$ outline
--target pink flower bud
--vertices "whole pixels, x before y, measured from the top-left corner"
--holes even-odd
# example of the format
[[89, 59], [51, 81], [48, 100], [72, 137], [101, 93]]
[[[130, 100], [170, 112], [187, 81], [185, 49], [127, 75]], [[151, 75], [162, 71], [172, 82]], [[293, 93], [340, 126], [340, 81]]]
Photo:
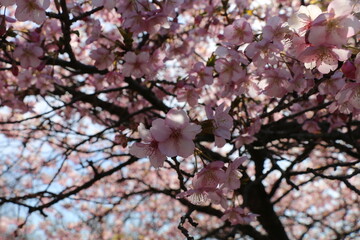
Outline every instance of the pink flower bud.
[[13, 63], [11, 70], [11, 71], [14, 76], [18, 76], [19, 72], [19, 71], [18, 67], [14, 64]]
[[355, 79], [355, 75], [356, 69], [355, 65], [351, 62], [350, 61], [346, 61], [342, 66], [341, 69], [345, 76], [350, 79]]

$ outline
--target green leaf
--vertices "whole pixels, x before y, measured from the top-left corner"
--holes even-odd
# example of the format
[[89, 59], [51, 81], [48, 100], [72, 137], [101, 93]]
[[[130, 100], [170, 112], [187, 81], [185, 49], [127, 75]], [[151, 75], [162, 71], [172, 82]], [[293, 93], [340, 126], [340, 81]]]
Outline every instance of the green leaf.
[[213, 53], [207, 61], [206, 66], [210, 67], [214, 67], [215, 65], [216, 55]]

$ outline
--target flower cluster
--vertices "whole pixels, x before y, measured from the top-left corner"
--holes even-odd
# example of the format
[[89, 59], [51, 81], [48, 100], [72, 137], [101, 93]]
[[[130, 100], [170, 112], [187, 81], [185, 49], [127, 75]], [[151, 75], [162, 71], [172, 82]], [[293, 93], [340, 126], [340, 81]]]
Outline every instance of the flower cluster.
[[2, 0], [0, 3], [2, 6], [6, 6], [6, 7], [14, 5], [16, 3], [17, 9], [16, 7], [15, 16], [18, 21], [32, 21], [38, 24], [42, 24], [45, 21], [46, 17], [45, 11], [50, 5], [50, 1], [48, 0], [15, 0], [17, 1]]
[[346, 61], [350, 56], [350, 51], [341, 47], [347, 43], [348, 39], [356, 34], [360, 29], [360, 22], [352, 15], [353, 5], [350, 0], [335, 0], [328, 5], [327, 12], [322, 12], [319, 7], [312, 5], [306, 7], [302, 6], [295, 16], [290, 20], [290, 25], [299, 35], [307, 46], [305, 50], [298, 55], [298, 59], [306, 64], [304, 66], [311, 69], [316, 67], [321, 73], [325, 74], [335, 70], [338, 66], [338, 61]]
[[260, 215], [252, 213], [246, 208], [236, 207], [235, 207], [225, 211], [224, 214], [221, 219], [225, 221], [226, 220], [231, 221], [229, 222], [233, 225], [242, 224], [248, 224], [253, 221], [255, 221], [256, 217]]
[[241, 184], [240, 179], [242, 175], [238, 169], [243, 162], [247, 160], [247, 157], [239, 157], [225, 167], [225, 164], [221, 161], [214, 161], [207, 165], [194, 176], [192, 183], [192, 189], [178, 194], [176, 198], [182, 198], [189, 197], [190, 201], [195, 204], [200, 204], [210, 200], [211, 203], [216, 204], [220, 204], [225, 210], [223, 218], [225, 219], [229, 219], [232, 224], [247, 224], [251, 221], [255, 220], [256, 214], [249, 213], [247, 210], [240, 207], [234, 208], [229, 208], [227, 196], [233, 190], [239, 189]]
[[[360, 116], [360, 61], [359, 22], [360, 2], [353, 0], [317, 1], [316, 5], [287, 0], [270, 0], [274, 5], [254, 7], [255, 2], [248, 0], [215, 1], [201, 0], [92, 0], [88, 1], [0, 0], [0, 35], [1, 39], [0, 58], [0, 110], [2, 134], [19, 142], [18, 165], [28, 157], [25, 175], [36, 171], [31, 156], [45, 159], [38, 166], [61, 165], [56, 174], [53, 179], [43, 181], [48, 187], [63, 175], [64, 189], [78, 189], [75, 193], [96, 190], [98, 195], [110, 202], [117, 200], [98, 191], [109, 178], [110, 196], [119, 196], [123, 202], [145, 196], [158, 212], [152, 194], [167, 195], [185, 208], [189, 201], [193, 204], [211, 204], [205, 208], [223, 209], [224, 214], [221, 219], [232, 224], [248, 224], [257, 218], [251, 211], [267, 216], [270, 211], [258, 208], [250, 201], [257, 197], [276, 202], [276, 212], [287, 216], [284, 201], [304, 198], [289, 191], [284, 195], [283, 183], [303, 192], [301, 178], [309, 173], [311, 180], [337, 178], [327, 171], [326, 163], [338, 167], [339, 176], [349, 173], [345, 184], [338, 184], [334, 189], [353, 185], [352, 159], [356, 154]], [[27, 181], [11, 198], [27, 202], [28, 196], [42, 198], [47, 194], [31, 188], [32, 181]], [[93, 187], [67, 186], [69, 181], [88, 181], [77, 177], [69, 180], [66, 176], [70, 168], [81, 169], [81, 174], [91, 179], [95, 175]], [[57, 159], [49, 161], [37, 148], [40, 140], [48, 141], [47, 147], [64, 156], [63, 164], [59, 164]], [[121, 173], [125, 188], [114, 188], [115, 171]], [[254, 185], [264, 187], [263, 194], [256, 195], [252, 189]], [[258, 219], [270, 237], [274, 238], [264, 222], [265, 216]], [[60, 194], [49, 194], [49, 203], [55, 203]], [[291, 181], [275, 171], [291, 172]], [[148, 158], [155, 171], [149, 171], [148, 162], [137, 158]], [[291, 218], [282, 218], [286, 231]], [[183, 209], [167, 214], [174, 219]], [[25, 190], [30, 192], [22, 198], [15, 195]], [[89, 122], [96, 123], [94, 130], [87, 126]], [[140, 204], [136, 210], [131, 202], [131, 212], [144, 207]], [[118, 160], [122, 163], [116, 168], [110, 169]], [[35, 209], [47, 208], [48, 204], [40, 205]], [[182, 219], [191, 221], [189, 213]], [[326, 156], [323, 149], [333, 151]], [[0, 184], [3, 179], [0, 166]], [[42, 105], [49, 109], [43, 112]]]
[[139, 133], [144, 143], [135, 143], [130, 149], [130, 153], [140, 158], [147, 156], [149, 157], [153, 166], [157, 168], [162, 166], [166, 157], [172, 157], [179, 156], [185, 158], [194, 153], [195, 145], [193, 141], [196, 135], [202, 131], [200, 126], [190, 122], [188, 117], [185, 111], [176, 109], [171, 109], [166, 115], [165, 119], [157, 119], [153, 121], [150, 130], [146, 130], [142, 124], [139, 127]]
[[230, 130], [233, 126], [233, 120], [229, 114], [228, 111], [229, 113], [230, 108], [225, 108], [225, 104], [223, 102], [221, 105], [216, 108], [214, 112], [209, 105], [206, 105], [206, 112], [208, 119], [212, 120], [212, 124], [213, 124], [212, 128], [211, 128], [215, 137], [215, 145], [218, 147], [223, 147], [226, 143], [225, 139], [230, 139], [231, 135]]

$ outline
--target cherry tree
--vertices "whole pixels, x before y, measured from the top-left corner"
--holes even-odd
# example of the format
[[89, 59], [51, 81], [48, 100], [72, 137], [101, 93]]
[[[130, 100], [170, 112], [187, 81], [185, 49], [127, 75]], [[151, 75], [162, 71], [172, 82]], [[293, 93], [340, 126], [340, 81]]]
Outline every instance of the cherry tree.
[[319, 239], [354, 239], [360, 236], [360, 66], [360, 3], [356, 0], [311, 1], [271, 0], [263, 1], [231, 0], [0, 0], [0, 134], [0, 239]]

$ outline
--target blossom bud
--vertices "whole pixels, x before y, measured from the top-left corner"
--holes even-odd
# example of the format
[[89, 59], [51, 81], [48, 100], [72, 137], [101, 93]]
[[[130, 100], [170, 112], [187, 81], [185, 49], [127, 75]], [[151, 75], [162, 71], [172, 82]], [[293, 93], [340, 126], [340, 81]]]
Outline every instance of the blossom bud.
[[342, 66], [341, 69], [345, 76], [346, 77], [350, 79], [355, 79], [355, 75], [356, 69], [355, 65], [351, 62], [350, 61], [346, 61]]

